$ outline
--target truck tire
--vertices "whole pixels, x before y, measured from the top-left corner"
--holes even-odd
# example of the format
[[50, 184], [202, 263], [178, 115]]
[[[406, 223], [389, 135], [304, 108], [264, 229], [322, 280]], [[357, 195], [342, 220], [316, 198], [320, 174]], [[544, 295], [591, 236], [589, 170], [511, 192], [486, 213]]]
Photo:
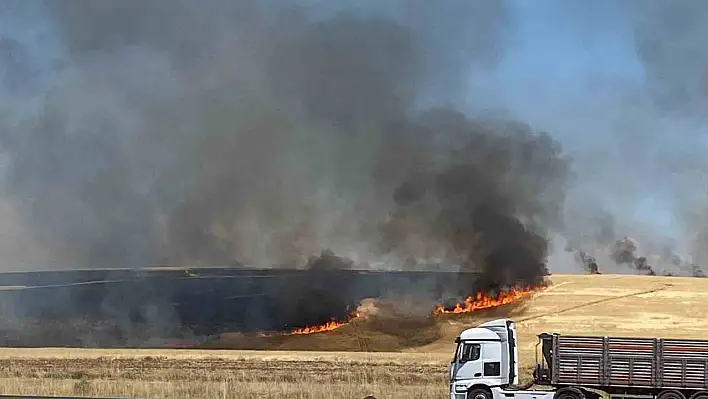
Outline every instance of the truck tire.
[[708, 391], [700, 391], [695, 393], [690, 396], [690, 399], [708, 399]]
[[[583, 388], [579, 389], [581, 390], [585, 398], [586, 399], [602, 399], [602, 395], [594, 391]], [[708, 398], [706, 398], [704, 399], [708, 399]]]
[[585, 399], [585, 396], [582, 391], [576, 388], [572, 387], [564, 387], [557, 390], [554, 395], [554, 399]]
[[686, 399], [685, 395], [678, 391], [672, 390], [666, 390], [662, 392], [658, 395], [657, 399]]
[[487, 390], [482, 388], [477, 388], [469, 391], [468, 390], [467, 399], [493, 399], [492, 393]]

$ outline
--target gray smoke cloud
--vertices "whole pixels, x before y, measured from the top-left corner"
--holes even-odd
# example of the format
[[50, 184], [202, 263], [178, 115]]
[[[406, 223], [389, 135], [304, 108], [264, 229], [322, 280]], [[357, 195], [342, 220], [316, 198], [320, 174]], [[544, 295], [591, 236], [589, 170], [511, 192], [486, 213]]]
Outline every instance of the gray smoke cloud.
[[[363, 2], [354, 7], [287, 2], [151, 1], [33, 3], [33, 32], [42, 28], [54, 41], [10, 37], [0, 42], [6, 93], [17, 93], [14, 104], [3, 107], [0, 147], [7, 157], [4, 195], [38, 249], [48, 252], [44, 266], [131, 267], [157, 263], [192, 265], [243, 263], [261, 266], [306, 264], [309, 257], [328, 250], [362, 264], [397, 268], [441, 262], [475, 270], [494, 270], [502, 281], [518, 275], [541, 276], [546, 252], [545, 230], [560, 225], [568, 163], [554, 139], [510, 118], [472, 116], [450, 106], [465, 96], [467, 75], [494, 69], [506, 50], [511, 20], [506, 4], [498, 1], [448, 2], [431, 7], [428, 2]], [[45, 56], [34, 59], [29, 55], [36, 48]]]
[[708, 29], [702, 22], [708, 14], [708, 6], [700, 2], [684, 1], [669, 1], [662, 0], [654, 2], [627, 4], [636, 22], [634, 30], [638, 57], [644, 65], [650, 88], [655, 96], [657, 105], [686, 116], [686, 113], [699, 114], [703, 112], [708, 91], [708, 75], [706, 69], [708, 62]]

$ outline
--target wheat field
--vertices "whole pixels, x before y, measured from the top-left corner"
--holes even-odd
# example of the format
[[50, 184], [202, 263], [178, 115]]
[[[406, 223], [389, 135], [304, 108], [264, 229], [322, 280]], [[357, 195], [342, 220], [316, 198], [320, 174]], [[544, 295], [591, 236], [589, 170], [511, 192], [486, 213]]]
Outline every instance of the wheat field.
[[[631, 336], [708, 338], [708, 319], [703, 315], [708, 303], [708, 279], [644, 276], [592, 275], [559, 275], [552, 277], [552, 286], [512, 306], [469, 315], [444, 315], [435, 322], [436, 338], [433, 342], [392, 352], [353, 352], [333, 351], [339, 342], [345, 342], [353, 330], [345, 328], [309, 337], [292, 337], [294, 349], [310, 344], [309, 350], [252, 351], [236, 350], [122, 350], [54, 348], [30, 349], [0, 348], [0, 394], [19, 394], [153, 398], [292, 398], [304, 399], [361, 398], [371, 394], [380, 398], [447, 398], [447, 368], [454, 346], [454, 338], [460, 331], [492, 318], [509, 317], [517, 321], [522, 369], [527, 373], [534, 361], [535, 336], [542, 332]], [[288, 348], [290, 341], [279, 342], [279, 347]]]

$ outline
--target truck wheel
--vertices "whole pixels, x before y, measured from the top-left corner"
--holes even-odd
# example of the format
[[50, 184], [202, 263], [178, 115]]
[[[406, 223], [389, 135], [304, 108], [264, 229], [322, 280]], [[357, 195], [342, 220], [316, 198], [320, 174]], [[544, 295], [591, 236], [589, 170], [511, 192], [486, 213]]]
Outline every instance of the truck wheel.
[[681, 392], [672, 390], [665, 390], [667, 391], [662, 391], [657, 398], [658, 399], [686, 399], [684, 395]]
[[493, 399], [493, 398], [490, 392], [485, 389], [479, 388], [472, 390], [468, 392], [467, 397], [469, 399]]
[[554, 399], [585, 399], [583, 392], [576, 388], [570, 387], [565, 387], [557, 390], [554, 395]]
[[695, 393], [690, 396], [690, 399], [708, 399], [708, 392], [704, 391], [700, 391]]

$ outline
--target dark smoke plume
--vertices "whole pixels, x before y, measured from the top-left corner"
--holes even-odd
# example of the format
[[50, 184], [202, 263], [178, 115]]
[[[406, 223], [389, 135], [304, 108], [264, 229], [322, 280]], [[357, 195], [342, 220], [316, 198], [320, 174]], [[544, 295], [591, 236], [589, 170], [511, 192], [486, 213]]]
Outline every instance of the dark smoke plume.
[[582, 251], [577, 251], [575, 254], [575, 260], [584, 266], [584, 267], [589, 274], [601, 274], [597, 261], [595, 257], [589, 255]]
[[[461, 144], [458, 149], [449, 148], [448, 159], [438, 165], [423, 152], [404, 162], [413, 165], [393, 195], [397, 206], [384, 226], [383, 235], [386, 251], [404, 250], [403, 254], [413, 254], [418, 250], [420, 259], [437, 258], [459, 265], [465, 270], [478, 271], [498, 283], [511, 283], [516, 279], [532, 279], [544, 275], [547, 244], [542, 232], [533, 229], [558, 223], [555, 202], [545, 203], [540, 199], [545, 195], [560, 199], [562, 185], [567, 165], [558, 155], [558, 150], [553, 141], [546, 135], [534, 137], [527, 126], [514, 123], [487, 124], [468, 120], [459, 114], [439, 110], [424, 114], [419, 137], [441, 135], [445, 132]], [[431, 141], [426, 147], [431, 148], [437, 145]], [[548, 187], [540, 182], [548, 178]], [[387, 165], [389, 172], [396, 165]]]

